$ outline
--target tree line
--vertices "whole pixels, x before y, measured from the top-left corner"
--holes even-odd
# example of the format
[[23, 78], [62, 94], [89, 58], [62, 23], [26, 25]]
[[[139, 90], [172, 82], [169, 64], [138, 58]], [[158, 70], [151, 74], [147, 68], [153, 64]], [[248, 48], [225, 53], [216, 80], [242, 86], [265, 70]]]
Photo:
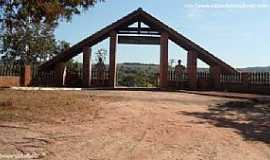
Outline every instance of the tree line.
[[65, 41], [57, 41], [54, 32], [60, 21], [71, 21], [73, 15], [80, 15], [82, 12], [87, 10], [103, 0], [0, 0], [0, 60], [3, 62], [27, 64], [37, 63], [41, 63], [48, 60], [54, 56], [62, 52], [71, 45]]

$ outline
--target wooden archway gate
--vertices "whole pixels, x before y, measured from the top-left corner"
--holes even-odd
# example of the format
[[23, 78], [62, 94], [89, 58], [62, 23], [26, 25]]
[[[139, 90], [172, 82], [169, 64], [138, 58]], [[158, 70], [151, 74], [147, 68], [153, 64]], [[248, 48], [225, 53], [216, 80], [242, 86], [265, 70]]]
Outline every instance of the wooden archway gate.
[[[139, 9], [131, 13], [112, 24], [76, 44], [69, 49], [58, 55], [49, 61], [41, 65], [39, 69], [42, 70], [48, 70], [55, 69], [60, 85], [62, 80], [62, 71], [65, 62], [77, 55], [83, 52], [83, 83], [84, 87], [91, 87], [91, 47], [109, 37], [110, 38], [109, 55], [109, 85], [114, 88], [116, 84], [116, 58], [117, 44], [120, 43], [145, 44], [160, 44], [160, 88], [168, 88], [168, 41], [169, 39], [187, 51], [187, 69], [190, 89], [196, 89], [197, 85], [197, 59], [199, 58], [210, 66], [210, 71], [216, 82], [220, 81], [218, 76], [222, 73], [236, 73], [236, 70], [209, 52], [160, 21], [140, 8]], [[139, 24], [135, 27], [128, 27], [135, 23]], [[145, 23], [148, 27], [142, 27], [140, 23]], [[133, 34], [137, 36], [124, 36], [127, 35], [131, 35]]]

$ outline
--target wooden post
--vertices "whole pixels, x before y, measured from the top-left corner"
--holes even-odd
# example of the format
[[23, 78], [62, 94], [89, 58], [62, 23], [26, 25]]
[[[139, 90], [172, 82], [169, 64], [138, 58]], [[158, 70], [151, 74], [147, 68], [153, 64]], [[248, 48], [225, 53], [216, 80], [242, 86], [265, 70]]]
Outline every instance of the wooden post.
[[91, 51], [92, 51], [90, 47], [87, 46], [83, 48], [83, 87], [87, 88], [90, 87], [91, 87], [91, 67], [92, 69], [91, 62]]
[[212, 81], [212, 82], [214, 89], [220, 89], [220, 82], [221, 70], [220, 66], [216, 65], [212, 65], [211, 67], [210, 65], [210, 73]]
[[197, 88], [197, 56], [198, 56], [196, 52], [192, 51], [188, 51], [187, 62], [187, 68], [188, 76], [189, 84], [189, 88], [192, 90], [196, 90]]
[[168, 88], [168, 34], [164, 32], [162, 34], [161, 32], [160, 45], [160, 87], [161, 89], [165, 89]]
[[241, 81], [244, 86], [244, 88], [248, 90], [249, 86], [249, 81], [250, 73], [246, 72], [242, 72], [241, 75]]
[[117, 34], [116, 32], [112, 32], [110, 35], [110, 43], [109, 50], [110, 48], [109, 55], [110, 53], [109, 58], [109, 83], [110, 87], [113, 87], [113, 89], [116, 85], [116, 58], [117, 42]]

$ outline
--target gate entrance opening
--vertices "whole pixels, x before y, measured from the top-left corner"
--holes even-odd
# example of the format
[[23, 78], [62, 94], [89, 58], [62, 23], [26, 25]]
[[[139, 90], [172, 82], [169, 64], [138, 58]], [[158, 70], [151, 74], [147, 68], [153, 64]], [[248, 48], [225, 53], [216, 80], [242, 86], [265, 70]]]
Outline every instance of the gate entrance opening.
[[[117, 58], [116, 58], [118, 63], [117, 66], [117, 82], [116, 86], [119, 87], [129, 87], [150, 88], [158, 88], [159, 86], [158, 80], [159, 68], [159, 54], [160, 50], [158, 45], [133, 45], [121, 44], [118, 48]], [[132, 53], [130, 53], [131, 51], [132, 49]]]

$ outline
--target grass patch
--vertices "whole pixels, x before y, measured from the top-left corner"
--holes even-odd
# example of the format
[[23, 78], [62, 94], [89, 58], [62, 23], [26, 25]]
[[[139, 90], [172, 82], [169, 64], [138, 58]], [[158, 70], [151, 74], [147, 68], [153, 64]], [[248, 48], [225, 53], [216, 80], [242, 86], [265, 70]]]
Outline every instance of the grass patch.
[[85, 121], [91, 120], [96, 113], [99, 108], [99, 104], [95, 100], [96, 96], [88, 92], [80, 92], [42, 91], [14, 91], [7, 90], [3, 91], [0, 91], [0, 121], [6, 121], [35, 122], [58, 123], [76, 122]]

